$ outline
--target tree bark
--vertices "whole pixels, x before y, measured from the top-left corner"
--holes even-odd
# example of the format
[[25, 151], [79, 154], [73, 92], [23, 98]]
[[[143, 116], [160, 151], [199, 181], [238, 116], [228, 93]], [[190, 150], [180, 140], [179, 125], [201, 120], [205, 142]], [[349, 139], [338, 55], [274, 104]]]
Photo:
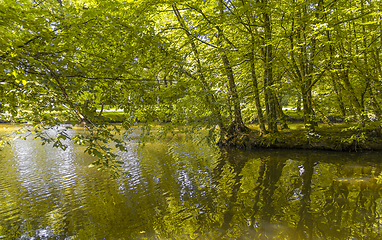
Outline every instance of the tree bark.
[[341, 73], [340, 75], [343, 82], [346, 90], [348, 94], [350, 100], [355, 110], [356, 115], [363, 121], [365, 120], [364, 111], [364, 110], [362, 107], [362, 105], [359, 100], [351, 83], [350, 83], [348, 70], [343, 68], [341, 69]]
[[270, 15], [266, 8], [268, 8], [268, 0], [263, 0], [263, 14], [262, 12], [264, 24], [263, 26], [264, 30], [264, 38], [265, 46], [263, 49], [264, 73], [264, 83], [266, 110], [267, 114], [268, 130], [272, 133], [278, 132], [277, 126], [276, 103], [275, 95], [271, 88], [274, 82], [273, 75], [273, 68], [272, 64], [273, 52], [273, 46], [271, 42], [272, 38], [271, 20]]
[[261, 104], [259, 94], [258, 86], [258, 82], [255, 70], [255, 57], [254, 53], [255, 49], [254, 48], [254, 37], [252, 32], [251, 42], [252, 40], [252, 46], [250, 56], [250, 61], [251, 73], [252, 83], [254, 91], [255, 104], [257, 112], [257, 117], [260, 129], [260, 134], [262, 135], [266, 133], [267, 131], [265, 127], [264, 120], [264, 118]]
[[281, 127], [281, 129], [289, 129], [289, 127], [287, 123], [286, 116], [283, 111], [282, 106], [280, 103], [280, 101], [277, 97], [276, 99], [277, 111], [277, 117], [280, 123]]
[[[234, 119], [231, 125], [230, 129], [237, 133], [238, 132], [245, 132], [248, 130], [245, 126], [242, 119], [240, 104], [240, 100], [238, 95], [232, 67], [228, 58], [227, 54], [225, 53], [226, 49], [222, 43], [224, 38], [223, 31], [222, 27], [215, 26], [217, 30], [218, 36], [218, 42], [217, 44], [220, 48], [220, 57], [222, 61], [225, 73], [228, 79], [229, 93], [229, 97], [233, 106], [234, 110]], [[223, 5], [224, 7], [222, 0], [219, 0], [219, 12], [222, 23], [225, 19]]]

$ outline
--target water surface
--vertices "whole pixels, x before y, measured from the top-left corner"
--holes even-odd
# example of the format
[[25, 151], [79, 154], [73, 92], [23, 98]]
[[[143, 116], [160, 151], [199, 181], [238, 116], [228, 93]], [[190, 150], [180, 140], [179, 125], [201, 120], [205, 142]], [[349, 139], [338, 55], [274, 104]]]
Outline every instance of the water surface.
[[[68, 142], [68, 149], [64, 151], [45, 145], [36, 140], [15, 140], [12, 145], [0, 152], [0, 239], [381, 239], [382, 207], [381, 189], [382, 183], [380, 153], [343, 153], [319, 151], [265, 150], [242, 151], [238, 150], [223, 150], [205, 143], [199, 144], [179, 138], [173, 140], [149, 143], [142, 149], [135, 143], [128, 144], [129, 152], [121, 153], [125, 171], [131, 175], [113, 179], [109, 175], [88, 167], [94, 159], [83, 153], [84, 148]], [[1, 134], [8, 132], [7, 125], [1, 125]]]

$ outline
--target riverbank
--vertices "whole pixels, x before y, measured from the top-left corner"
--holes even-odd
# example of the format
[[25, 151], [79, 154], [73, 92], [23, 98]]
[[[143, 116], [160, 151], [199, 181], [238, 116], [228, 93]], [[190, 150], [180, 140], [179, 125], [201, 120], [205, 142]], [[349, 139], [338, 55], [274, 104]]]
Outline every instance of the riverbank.
[[226, 145], [228, 147], [234, 147], [250, 149], [264, 148], [283, 149], [298, 149], [321, 150], [356, 152], [361, 151], [378, 151], [382, 150], [382, 140], [381, 127], [372, 127], [361, 130], [357, 129], [354, 125], [342, 123], [329, 126], [323, 125], [317, 128], [315, 132], [307, 133], [304, 128], [296, 129], [297, 128], [291, 129], [281, 130], [277, 133], [263, 135], [261, 136], [254, 128], [250, 133], [246, 133], [238, 136]]
[[[125, 115], [124, 117], [124, 112], [120, 110], [117, 111], [113, 110], [104, 110], [103, 114], [102, 112], [102, 117], [98, 117], [100, 118], [98, 119], [108, 123], [121, 123], [124, 121]], [[54, 111], [56, 112], [48, 112], [42, 113], [41, 118], [42, 119], [52, 119], [57, 121], [57, 122], [70, 124], [71, 123], [72, 123], [71, 119], [68, 113], [64, 112]], [[39, 122], [39, 120], [31, 118], [31, 119], [19, 117], [19, 118], [15, 117], [12, 121], [8, 120], [4, 120], [0, 119], [0, 123], [6, 124], [17, 123], [28, 123]]]
[[[249, 125], [251, 132], [240, 134], [224, 141], [224, 146], [229, 147], [252, 149], [302, 149], [321, 150], [344, 151], [352, 152], [363, 151], [378, 151], [382, 150], [382, 141], [381, 126], [377, 125], [373, 126], [372, 124], [367, 128], [359, 128], [353, 123], [340, 122], [343, 120], [339, 118], [329, 119], [330, 124], [326, 124], [322, 120], [315, 132], [307, 133], [303, 126], [303, 120], [298, 112], [294, 111], [286, 111], [288, 114], [289, 129], [284, 129], [272, 134], [260, 135], [258, 129], [258, 125]], [[123, 111], [104, 111], [102, 115], [102, 120], [109, 123], [122, 123], [125, 117]], [[55, 119], [59, 122], [70, 123], [68, 115], [62, 112], [53, 112], [51, 113], [45, 113], [44, 117], [48, 119]], [[25, 120], [18, 123], [28, 123]], [[0, 123], [10, 123], [5, 121], [0, 121]]]

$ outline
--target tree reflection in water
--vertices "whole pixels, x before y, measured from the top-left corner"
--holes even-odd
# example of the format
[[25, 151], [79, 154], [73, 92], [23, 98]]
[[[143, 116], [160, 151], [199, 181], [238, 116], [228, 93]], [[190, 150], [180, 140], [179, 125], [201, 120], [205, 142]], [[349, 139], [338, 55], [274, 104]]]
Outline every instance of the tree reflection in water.
[[198, 236], [203, 239], [226, 239], [230, 238], [241, 239], [346, 239], [350, 237], [374, 239], [379, 239], [380, 231], [380, 217], [381, 210], [378, 205], [381, 201], [380, 197], [381, 185], [377, 183], [377, 178], [381, 172], [380, 164], [360, 164], [348, 167], [346, 162], [335, 163], [326, 160], [320, 161], [322, 157], [319, 153], [306, 154], [296, 160], [278, 156], [263, 156], [256, 158], [248, 158], [247, 153], [234, 150], [226, 150], [221, 152], [221, 156], [217, 161], [212, 176], [212, 185], [204, 190], [203, 194], [207, 198], [191, 202], [177, 203], [186, 209], [190, 209], [196, 205], [202, 210], [189, 215], [187, 226], [196, 231], [190, 232], [188, 236]]
[[[382, 203], [381, 194], [381, 165], [378, 154], [353, 154], [307, 151], [259, 150], [255, 151], [225, 150], [205, 144], [195, 144], [191, 142], [173, 141], [150, 143], [143, 148], [130, 145], [130, 151], [124, 155], [125, 169], [129, 171], [130, 177], [113, 179], [86, 166], [93, 160], [85, 158], [74, 145], [70, 151], [52, 153], [50, 147], [28, 142], [16, 143], [12, 151], [1, 152], [0, 168], [4, 170], [0, 179], [0, 238], [26, 239], [30, 238], [53, 239], [68, 239], [72, 237], [79, 239], [349, 239], [380, 239]], [[31, 151], [26, 156], [20, 149]], [[29, 144], [27, 148], [19, 144]]]

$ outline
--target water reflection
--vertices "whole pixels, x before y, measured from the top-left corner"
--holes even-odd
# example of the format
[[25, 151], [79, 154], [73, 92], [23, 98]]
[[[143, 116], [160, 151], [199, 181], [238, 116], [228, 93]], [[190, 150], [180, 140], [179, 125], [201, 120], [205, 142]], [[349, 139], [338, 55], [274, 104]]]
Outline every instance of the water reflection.
[[84, 149], [67, 142], [68, 149], [64, 152], [31, 140], [23, 141], [13, 142], [12, 147], [0, 152], [0, 239], [196, 239], [378, 239], [381, 234], [381, 182], [381, 164], [377, 153], [353, 154], [328, 152], [268, 150], [257, 151], [221, 150], [213, 146], [175, 140], [163, 142], [151, 142], [141, 149], [135, 142], [129, 145], [129, 151], [121, 154], [125, 169], [130, 176], [113, 179], [88, 166], [94, 159], [82, 153]]

